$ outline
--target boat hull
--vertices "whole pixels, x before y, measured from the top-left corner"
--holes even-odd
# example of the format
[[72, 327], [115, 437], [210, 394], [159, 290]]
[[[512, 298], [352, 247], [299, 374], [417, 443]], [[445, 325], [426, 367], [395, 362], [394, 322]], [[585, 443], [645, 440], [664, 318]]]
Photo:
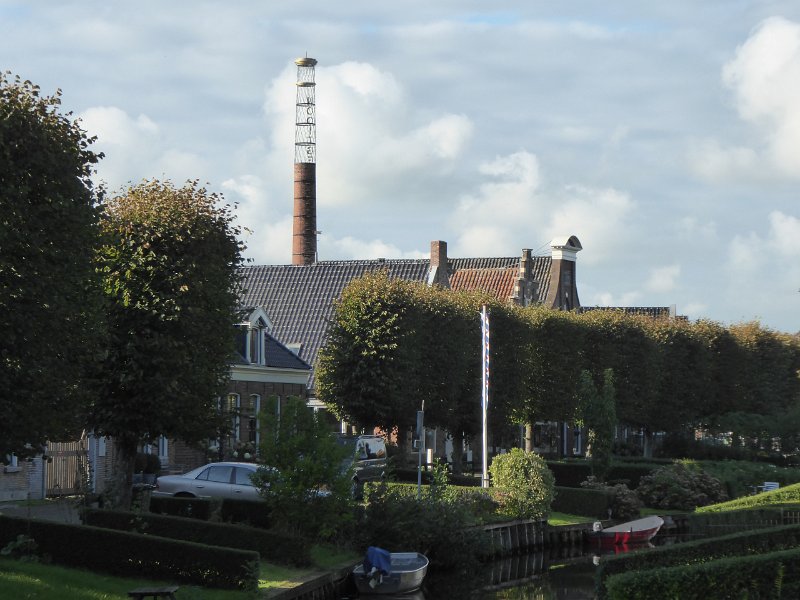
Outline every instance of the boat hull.
[[663, 524], [663, 520], [659, 517], [648, 517], [598, 531], [594, 531], [588, 534], [589, 539], [601, 547], [605, 548], [609, 548], [625, 544], [643, 544], [650, 541], [658, 532]]
[[353, 579], [360, 595], [380, 595], [403, 594], [413, 592], [420, 588], [427, 572], [428, 560], [424, 555], [412, 552], [405, 553], [391, 553], [391, 572], [387, 575], [383, 575], [378, 584], [371, 587], [370, 579], [364, 572], [363, 565], [359, 564], [353, 570]]

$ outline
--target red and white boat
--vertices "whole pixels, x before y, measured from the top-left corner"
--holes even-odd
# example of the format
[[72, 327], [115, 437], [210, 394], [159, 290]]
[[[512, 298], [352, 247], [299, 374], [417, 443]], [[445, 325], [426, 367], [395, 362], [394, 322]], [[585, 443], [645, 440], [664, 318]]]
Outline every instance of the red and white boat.
[[657, 534], [664, 522], [660, 516], [650, 516], [637, 520], [631, 521], [603, 529], [601, 522], [595, 522], [592, 532], [588, 533], [589, 539], [603, 547], [608, 548], [623, 544], [646, 543]]

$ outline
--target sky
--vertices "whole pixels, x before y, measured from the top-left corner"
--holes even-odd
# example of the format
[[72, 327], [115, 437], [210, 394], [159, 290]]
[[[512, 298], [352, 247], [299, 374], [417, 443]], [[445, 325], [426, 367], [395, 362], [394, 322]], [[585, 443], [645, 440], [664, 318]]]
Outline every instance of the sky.
[[383, 2], [141, 0], [127, 3], [90, 0], [0, 1], [0, 68], [40, 85], [45, 94], [62, 89], [62, 109], [73, 112], [104, 155], [94, 178], [115, 194], [144, 179], [197, 180], [235, 206], [251, 264], [290, 264], [296, 57], [316, 57], [318, 259], [427, 258], [432, 240], [446, 240], [450, 257], [517, 256], [525, 248], [547, 255], [552, 238], [576, 235], [584, 248], [577, 256], [578, 293], [583, 306], [676, 306], [678, 314], [730, 324], [758, 320], [766, 327], [791, 333], [800, 331], [800, 8], [798, 0], [707, 0], [572, 2], [459, 0]]

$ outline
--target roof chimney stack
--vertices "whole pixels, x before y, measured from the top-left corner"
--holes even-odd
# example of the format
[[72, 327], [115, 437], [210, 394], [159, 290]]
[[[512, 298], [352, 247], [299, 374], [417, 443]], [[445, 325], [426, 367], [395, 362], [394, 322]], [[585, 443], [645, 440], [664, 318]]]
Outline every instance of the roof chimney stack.
[[297, 67], [296, 119], [294, 173], [294, 202], [292, 260], [292, 265], [305, 265], [314, 263], [317, 259], [316, 190], [316, 142], [315, 71], [316, 59], [306, 57], [295, 60]]

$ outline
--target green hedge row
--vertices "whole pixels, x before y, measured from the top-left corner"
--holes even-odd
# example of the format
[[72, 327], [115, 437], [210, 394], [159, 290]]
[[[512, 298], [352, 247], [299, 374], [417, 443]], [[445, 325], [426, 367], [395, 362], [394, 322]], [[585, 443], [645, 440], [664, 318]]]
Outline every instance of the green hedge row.
[[194, 519], [145, 513], [91, 509], [86, 509], [83, 513], [84, 523], [94, 526], [126, 531], [136, 531], [161, 537], [189, 541], [204, 544], [255, 551], [259, 553], [262, 559], [272, 562], [297, 566], [311, 565], [310, 545], [301, 538], [240, 525], [207, 522], [199, 523]]
[[[554, 474], [557, 486], [579, 488], [581, 483], [585, 481], [592, 474], [590, 462], [583, 460], [578, 461], [547, 461], [548, 466]], [[656, 463], [614, 462], [607, 476], [608, 482], [625, 482], [631, 490], [638, 487], [641, 478], [649, 474], [655, 469], [663, 465]]]
[[55, 564], [117, 575], [168, 581], [178, 581], [207, 587], [251, 589], [257, 587], [259, 556], [257, 552], [212, 546], [96, 527], [16, 518], [0, 515], [0, 548], [24, 534], [34, 539], [40, 555], [46, 555]]
[[645, 570], [660, 567], [684, 566], [696, 563], [750, 554], [771, 552], [800, 546], [800, 525], [788, 525], [778, 527], [752, 530], [656, 548], [647, 552], [637, 552], [603, 558], [596, 572], [596, 577], [598, 592], [602, 597], [607, 579], [623, 572]]
[[[418, 477], [418, 472], [417, 468], [394, 468], [391, 473], [391, 479], [396, 482], [405, 483], [417, 483]], [[468, 475], [457, 475], [450, 473], [448, 475], [448, 482], [450, 485], [467, 487], [481, 487], [481, 478]], [[423, 471], [422, 476], [422, 484], [426, 485], [432, 482], [432, 474], [428, 471]]]
[[732, 509], [745, 509], [768, 505], [783, 504], [800, 504], [800, 484], [794, 484], [775, 490], [761, 493], [750, 496], [746, 496], [725, 502], [697, 508], [697, 512], [721, 512], [728, 511]]
[[606, 581], [606, 597], [610, 600], [643, 600], [673, 598], [800, 598], [800, 547], [790, 550], [733, 557], [685, 566], [654, 568], [647, 570], [628, 571], [609, 577]]
[[[608, 518], [608, 510], [612, 505], [615, 493], [599, 490], [555, 486], [555, 497], [551, 507], [553, 511], [596, 518]], [[496, 504], [493, 498], [493, 487], [488, 490], [478, 487], [449, 485], [446, 494], [457, 497], [459, 502], [469, 507], [472, 513], [479, 517], [491, 515], [495, 512]], [[399, 483], [391, 482], [386, 484], [394, 493], [407, 497], [417, 497], [417, 485], [409, 483]], [[365, 498], [381, 484], [367, 482], [365, 486]], [[422, 498], [427, 497], [430, 489], [427, 485], [422, 487]]]
[[690, 533], [706, 535], [720, 535], [746, 529], [773, 527], [784, 524], [782, 507], [773, 507], [765, 506], [753, 509], [733, 510], [726, 512], [696, 512], [687, 514], [687, 527]]
[[554, 499], [551, 506], [552, 511], [601, 519], [608, 519], [608, 510], [612, 507], [615, 496], [613, 492], [591, 489], [556, 486]]
[[266, 529], [272, 526], [268, 507], [265, 502], [242, 500], [199, 498], [151, 497], [149, 504], [149, 512], [157, 514], [163, 514], [205, 520], [209, 520], [213, 515], [225, 522], [248, 524]]

